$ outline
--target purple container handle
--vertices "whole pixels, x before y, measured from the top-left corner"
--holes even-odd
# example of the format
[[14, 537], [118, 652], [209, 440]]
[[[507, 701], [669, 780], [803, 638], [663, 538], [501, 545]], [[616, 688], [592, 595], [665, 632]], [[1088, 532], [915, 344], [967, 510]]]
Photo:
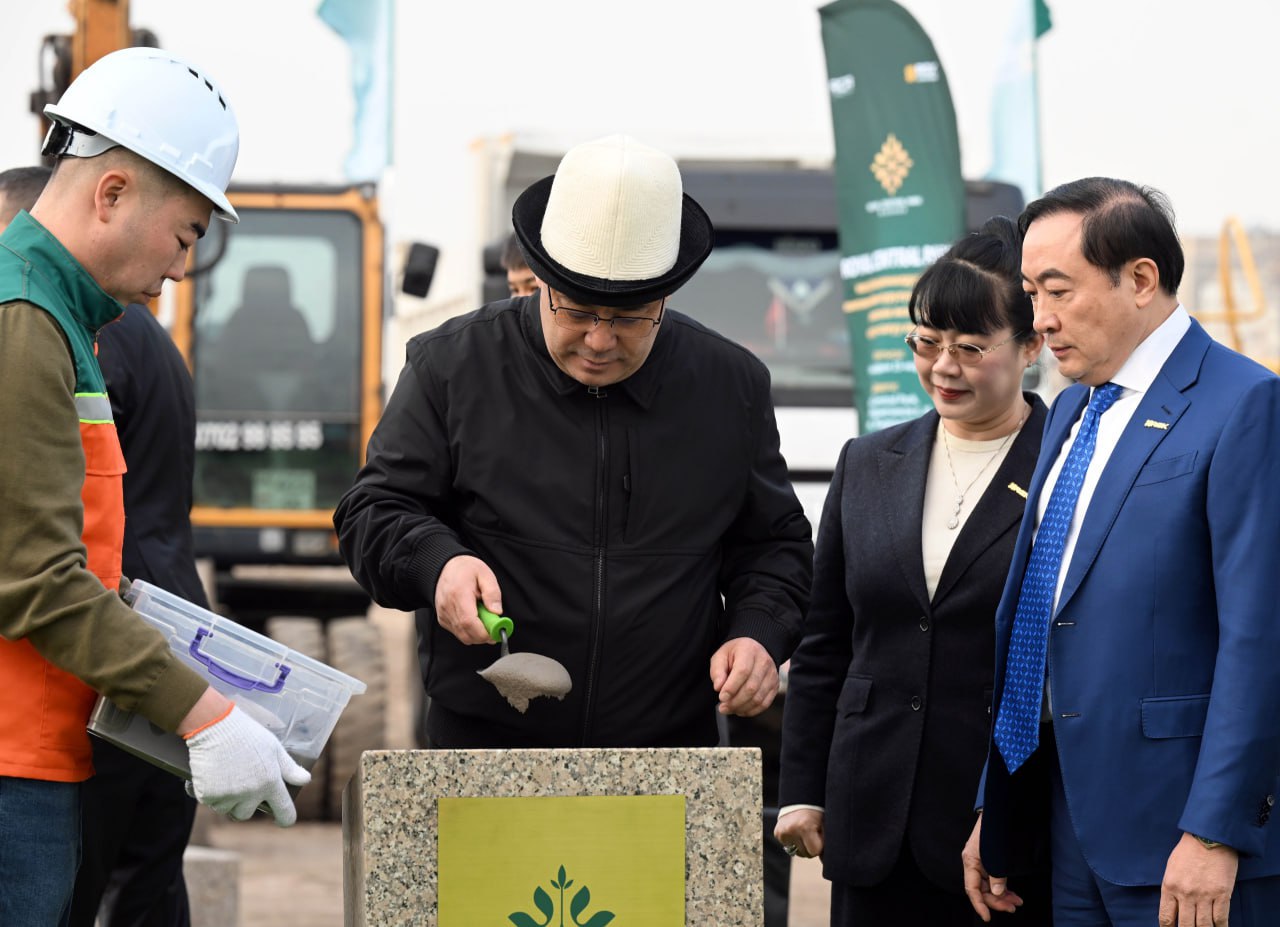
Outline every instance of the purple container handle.
[[192, 657], [207, 667], [213, 676], [243, 690], [250, 691], [257, 690], [273, 694], [282, 691], [285, 681], [291, 670], [289, 666], [279, 663], [274, 664], [281, 670], [274, 684], [269, 685], [262, 681], [245, 677], [217, 664], [212, 657], [200, 652], [200, 643], [206, 637], [211, 636], [209, 631], [204, 628], [199, 628], [189, 647], [189, 652]]

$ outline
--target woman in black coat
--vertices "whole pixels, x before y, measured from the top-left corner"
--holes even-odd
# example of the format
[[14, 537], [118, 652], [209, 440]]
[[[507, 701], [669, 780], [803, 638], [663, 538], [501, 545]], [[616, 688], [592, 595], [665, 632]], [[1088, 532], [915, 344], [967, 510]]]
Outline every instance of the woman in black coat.
[[[994, 648], [994, 615], [1004, 584], [1046, 413], [1043, 401], [1020, 388], [1025, 369], [1037, 359], [1043, 339], [1032, 329], [1032, 309], [1021, 288], [1019, 243], [1013, 224], [1002, 217], [960, 240], [919, 278], [911, 295], [910, 316], [915, 328], [907, 338], [922, 385], [935, 409], [912, 421], [852, 440], [844, 446], [824, 508], [816, 543], [813, 595], [802, 642], [792, 658], [785, 708], [777, 837], [794, 856], [822, 856], [824, 874], [832, 883], [832, 927], [967, 927], [977, 918], [963, 892], [961, 851], [973, 826], [975, 797], [987, 746]], [[1047, 860], [1031, 861], [1028, 874], [1009, 883], [1025, 903], [1010, 923], [1031, 927], [1049, 920]]]

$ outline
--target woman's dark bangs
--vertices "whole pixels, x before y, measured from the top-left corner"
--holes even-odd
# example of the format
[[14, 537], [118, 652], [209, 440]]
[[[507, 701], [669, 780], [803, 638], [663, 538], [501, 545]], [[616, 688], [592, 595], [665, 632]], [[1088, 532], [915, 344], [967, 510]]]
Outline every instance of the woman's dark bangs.
[[986, 276], [963, 264], [947, 262], [933, 265], [921, 277], [913, 291], [910, 307], [912, 322], [941, 331], [954, 331], [966, 334], [985, 335], [1000, 331], [1007, 323], [1001, 316], [991, 282]]

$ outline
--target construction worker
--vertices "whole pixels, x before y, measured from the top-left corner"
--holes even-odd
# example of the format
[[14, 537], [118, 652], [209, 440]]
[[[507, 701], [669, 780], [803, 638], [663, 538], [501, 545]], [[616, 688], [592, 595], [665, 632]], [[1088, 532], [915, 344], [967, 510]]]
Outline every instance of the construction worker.
[[[145, 580], [206, 609], [209, 605], [195, 568], [189, 513], [192, 495], [195, 420], [192, 381], [184, 360], [166, 331], [146, 306], [132, 302], [118, 320], [104, 327], [98, 335], [97, 352], [127, 469], [122, 483], [126, 516], [122, 562], [124, 576]], [[104, 740], [93, 738], [94, 776], [83, 785], [81, 796], [81, 856], [68, 927], [121, 927], [145, 924], [149, 927], [189, 927], [190, 912], [183, 872], [183, 855], [193, 827], [195, 804], [180, 778]], [[21, 210], [31, 211], [52, 172], [47, 166], [30, 166], [0, 171], [0, 234]]]
[[297, 819], [286, 785], [305, 785], [310, 775], [292, 760], [275, 737], [177, 659], [165, 639], [118, 598], [124, 522], [121, 486], [124, 462], [93, 344], [97, 330], [120, 315], [124, 304], [155, 298], [166, 279], [181, 280], [188, 250], [204, 232], [212, 213], [233, 222], [237, 216], [224, 194], [239, 150], [236, 117], [213, 80], [198, 68], [161, 50], [134, 48], [109, 54], [83, 72], [46, 114], [54, 121], [43, 152], [56, 159], [53, 175], [30, 213], [20, 211], [0, 237], [0, 420], [5, 424], [0, 473], [0, 676], [6, 682], [0, 713], [0, 924], [66, 924], [80, 851], [80, 784], [93, 773], [86, 722], [97, 692], [187, 740], [195, 797], [236, 819], [246, 819], [264, 801], [281, 826]]

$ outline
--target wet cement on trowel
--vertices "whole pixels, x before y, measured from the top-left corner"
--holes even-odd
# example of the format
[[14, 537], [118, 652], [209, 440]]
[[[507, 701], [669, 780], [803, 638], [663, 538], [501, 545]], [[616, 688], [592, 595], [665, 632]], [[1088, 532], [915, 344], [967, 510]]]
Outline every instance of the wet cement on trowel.
[[478, 671], [479, 675], [495, 686], [500, 694], [520, 713], [525, 713], [531, 699], [541, 696], [549, 696], [562, 701], [573, 686], [568, 673], [559, 662], [537, 654], [521, 652], [502, 657], [486, 669]]

